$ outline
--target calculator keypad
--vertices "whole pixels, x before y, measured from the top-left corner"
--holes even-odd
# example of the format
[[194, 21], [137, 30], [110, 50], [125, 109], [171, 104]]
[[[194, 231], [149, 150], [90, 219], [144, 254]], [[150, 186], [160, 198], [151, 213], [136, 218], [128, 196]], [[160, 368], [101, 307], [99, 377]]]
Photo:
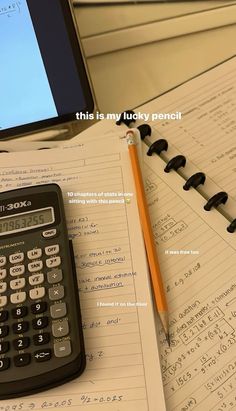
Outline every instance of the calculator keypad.
[[[67, 292], [62, 284], [63, 278], [62, 261], [59, 244], [45, 244], [45, 247], [32, 248], [25, 252], [20, 251], [6, 256], [0, 256], [0, 373], [14, 367], [25, 367], [34, 362], [41, 363], [48, 362], [52, 357], [63, 358], [69, 356], [72, 352], [72, 346], [70, 338], [70, 326], [67, 316], [67, 303], [63, 300]], [[57, 235], [57, 230], [51, 229], [41, 233], [45, 243]], [[7, 320], [11, 326], [6, 325]]]

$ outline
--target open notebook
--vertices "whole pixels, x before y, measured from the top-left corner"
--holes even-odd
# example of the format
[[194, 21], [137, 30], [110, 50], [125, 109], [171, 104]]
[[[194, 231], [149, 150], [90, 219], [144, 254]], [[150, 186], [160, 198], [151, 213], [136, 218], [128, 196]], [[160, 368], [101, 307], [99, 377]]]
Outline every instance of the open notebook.
[[[73, 241], [78, 278], [87, 361], [86, 370], [80, 378], [56, 389], [33, 396], [14, 400], [0, 401], [0, 410], [39, 410], [43, 409], [78, 410], [119, 410], [123, 411], [140, 410], [154, 410], [157, 403], [161, 411], [165, 409], [161, 372], [146, 258], [139, 220], [126, 141], [116, 140], [111, 144], [99, 142], [95, 151], [94, 142], [68, 148], [33, 152], [4, 154], [0, 167], [0, 191], [49, 182], [56, 182], [63, 190], [69, 236]], [[118, 197], [108, 193], [120, 193]], [[73, 197], [69, 193], [75, 193]]]
[[[235, 140], [236, 126], [235, 114], [236, 110], [236, 57], [228, 61], [192, 80], [138, 109], [139, 111], [149, 113], [182, 111], [183, 117], [181, 121], [162, 121], [150, 123], [152, 130], [152, 136], [145, 139], [143, 146], [145, 169], [146, 188], [155, 237], [170, 310], [171, 335], [172, 345], [169, 351], [164, 345], [164, 337], [161, 353], [163, 381], [168, 411], [199, 410], [236, 410], [235, 390], [236, 386], [235, 372], [236, 286], [235, 266], [236, 262], [236, 232], [228, 232], [227, 227], [236, 217], [236, 154]], [[165, 161], [155, 154], [149, 158], [146, 154], [148, 146], [161, 137], [168, 141], [169, 147], [163, 156]], [[185, 191], [183, 187], [187, 179], [199, 170], [207, 175], [204, 185]], [[186, 156], [186, 166], [178, 170], [179, 174], [173, 170], [168, 173], [163, 172], [167, 161], [179, 154]], [[204, 209], [208, 200], [217, 193], [222, 191], [228, 194], [228, 202], [208, 211]]]
[[[235, 410], [236, 367], [235, 356], [236, 338], [235, 334], [236, 322], [236, 233], [228, 233], [227, 226], [236, 216], [235, 172], [236, 168], [235, 141], [234, 135], [236, 130], [235, 116], [236, 104], [235, 80], [236, 74], [236, 59], [233, 58], [138, 109], [143, 112], [154, 112], [183, 111], [183, 118], [181, 122], [160, 121], [156, 123], [150, 123], [153, 132], [151, 137], [146, 138], [143, 144], [144, 174], [146, 189], [154, 233], [170, 311], [171, 348], [167, 346], [162, 330], [157, 328], [160, 347], [162, 375], [166, 400], [167, 411], [203, 411]], [[62, 149], [62, 153], [77, 155], [73, 145], [91, 144], [91, 149], [99, 153], [99, 147], [104, 147], [104, 141], [113, 140], [124, 134], [125, 128], [119, 128], [108, 122], [101, 123], [84, 132], [82, 138], [75, 139]], [[164, 172], [166, 162], [156, 154], [149, 158], [146, 154], [148, 146], [160, 137], [167, 139], [170, 146], [165, 154], [167, 160], [178, 154], [184, 155], [188, 161], [179, 174], [172, 170], [169, 174]], [[14, 169], [27, 167], [23, 162], [23, 154], [3, 154], [0, 172], [2, 190], [7, 188], [6, 184], [11, 184], [10, 188], [16, 185], [16, 175], [7, 183], [4, 177], [10, 160], [14, 160]], [[183, 190], [184, 181], [197, 171], [203, 171], [207, 177], [200, 193], [192, 188], [188, 191]], [[219, 191], [226, 191], [229, 196], [227, 203], [207, 212], [204, 208], [208, 198]], [[137, 403], [125, 401], [110, 407], [103, 403], [104, 410], [134, 410], [140, 399], [137, 383], [135, 394]], [[149, 411], [162, 411], [162, 406], [158, 406], [153, 397], [159, 384], [155, 383], [155, 388], [145, 393], [152, 403], [143, 402]], [[57, 167], [55, 160], [56, 150], [48, 150], [43, 154], [48, 158], [54, 158], [52, 168]], [[139, 238], [132, 236], [129, 243], [135, 253]], [[152, 345], [149, 352], [143, 355], [143, 361], [153, 358]], [[61, 182], [61, 175], [56, 174], [50, 178], [56, 182]], [[42, 153], [32, 154], [32, 159], [37, 162]], [[133, 218], [127, 214], [127, 224], [132, 224]], [[145, 287], [145, 277], [140, 277], [140, 283]], [[148, 336], [152, 329], [152, 324], [147, 324]], [[126, 169], [126, 178], [131, 178], [130, 170]], [[97, 376], [102, 371], [98, 369], [93, 371]], [[130, 362], [132, 357], [126, 352]], [[100, 384], [106, 386], [105, 379]], [[153, 373], [154, 366], [148, 370]], [[144, 406], [140, 405], [140, 409], [145, 410]], [[107, 151], [112, 149], [107, 145]], [[108, 358], [106, 364], [111, 364]], [[110, 238], [110, 232], [106, 238]]]

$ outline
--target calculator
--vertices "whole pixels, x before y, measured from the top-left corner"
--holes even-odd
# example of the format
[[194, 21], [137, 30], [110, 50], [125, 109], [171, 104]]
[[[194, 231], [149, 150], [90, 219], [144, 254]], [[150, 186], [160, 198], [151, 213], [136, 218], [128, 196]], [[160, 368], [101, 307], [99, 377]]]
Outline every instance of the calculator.
[[55, 184], [47, 184], [22, 188], [6, 192], [0, 194], [0, 400], [27, 395], [57, 386], [79, 376], [85, 368], [85, 357], [78, 289], [72, 244], [68, 238], [61, 188]]

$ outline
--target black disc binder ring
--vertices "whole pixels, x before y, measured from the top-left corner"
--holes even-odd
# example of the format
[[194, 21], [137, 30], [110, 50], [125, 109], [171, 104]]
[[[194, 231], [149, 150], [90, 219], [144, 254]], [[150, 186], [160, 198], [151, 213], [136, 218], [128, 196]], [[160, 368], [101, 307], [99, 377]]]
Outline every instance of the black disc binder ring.
[[138, 131], [139, 129], [141, 139], [144, 140], [145, 138], [146, 137], [151, 136], [152, 130], [149, 124], [143, 124], [137, 127]]
[[227, 228], [227, 231], [230, 233], [234, 233], [236, 229], [236, 219], [234, 219]]
[[191, 187], [196, 188], [200, 185], [205, 183], [206, 177], [204, 173], [200, 172], [194, 174], [190, 177], [188, 179], [184, 185], [183, 188], [184, 190], [188, 191]]
[[167, 174], [168, 173], [173, 169], [176, 171], [181, 167], [185, 167], [186, 161], [186, 160], [185, 156], [181, 155], [176, 155], [178, 156], [173, 157], [167, 164], [164, 170]]
[[168, 143], [167, 140], [163, 139], [158, 139], [150, 146], [147, 152], [148, 157], [149, 156], [152, 156], [153, 153], [157, 153], [155, 154], [160, 155], [162, 151], [167, 151], [168, 147]]
[[212, 207], [216, 208], [221, 204], [225, 204], [228, 198], [228, 194], [225, 192], [221, 192], [217, 193], [208, 200], [204, 207], [204, 208], [206, 211], [210, 211]]
[[120, 126], [123, 122], [128, 128], [130, 125], [130, 124], [136, 121], [133, 117], [133, 115], [136, 113], [132, 110], [128, 110], [121, 113], [120, 116], [119, 120], [116, 121], [116, 125]]

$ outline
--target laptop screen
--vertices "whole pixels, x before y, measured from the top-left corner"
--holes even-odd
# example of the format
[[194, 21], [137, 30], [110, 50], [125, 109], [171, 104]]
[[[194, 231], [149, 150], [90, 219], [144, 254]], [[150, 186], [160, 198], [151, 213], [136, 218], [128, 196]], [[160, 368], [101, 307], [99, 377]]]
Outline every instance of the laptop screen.
[[75, 112], [93, 111], [93, 104], [89, 86], [68, 2], [64, 0], [1, 0], [0, 9], [0, 138], [29, 131], [75, 119]]

